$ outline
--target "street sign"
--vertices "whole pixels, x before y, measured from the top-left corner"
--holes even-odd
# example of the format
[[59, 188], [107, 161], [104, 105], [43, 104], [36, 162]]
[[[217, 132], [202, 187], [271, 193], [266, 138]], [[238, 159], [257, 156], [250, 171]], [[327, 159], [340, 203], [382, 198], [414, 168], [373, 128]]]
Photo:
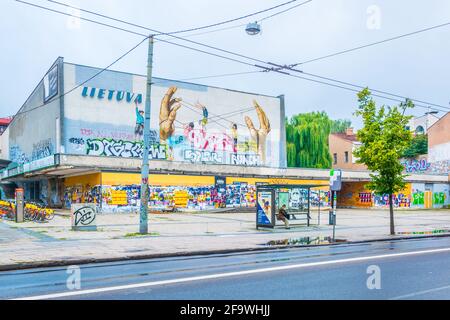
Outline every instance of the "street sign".
[[330, 172], [330, 190], [333, 191], [340, 191], [342, 187], [342, 171], [339, 169], [331, 169]]

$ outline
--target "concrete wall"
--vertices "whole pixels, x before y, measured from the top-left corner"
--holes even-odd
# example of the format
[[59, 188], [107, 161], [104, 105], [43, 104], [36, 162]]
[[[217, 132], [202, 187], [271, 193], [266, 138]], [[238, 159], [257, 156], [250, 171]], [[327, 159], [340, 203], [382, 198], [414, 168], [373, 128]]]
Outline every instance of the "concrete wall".
[[450, 173], [450, 113], [447, 113], [437, 122], [429, 128], [428, 133], [428, 160], [430, 163], [430, 170], [434, 173]]
[[[51, 98], [45, 101], [45, 95], [51, 92], [47, 89], [51, 86], [59, 89], [59, 82], [58, 78], [51, 78], [57, 82], [49, 84], [49, 79], [46, 75], [39, 83], [35, 89], [15, 116], [9, 126], [9, 157], [11, 161], [21, 164], [48, 157], [56, 152], [56, 143], [58, 127], [56, 119], [59, 119], [60, 103], [59, 98], [60, 90]], [[59, 75], [62, 71], [60, 58], [55, 63], [49, 70], [54, 72], [58, 69]], [[51, 76], [56, 76], [53, 72]]]
[[434, 146], [450, 142], [450, 112], [445, 115], [438, 121], [435, 124], [429, 128], [428, 133], [428, 144], [429, 148], [433, 148]]
[[[284, 137], [284, 105], [282, 96], [276, 97], [247, 93], [189, 83], [154, 78], [153, 81], [151, 103], [151, 127], [150, 138], [152, 145], [149, 157], [155, 159], [201, 163], [232, 164], [254, 166], [284, 167], [286, 163], [284, 142], [280, 142]], [[88, 87], [82, 86], [64, 98], [63, 144], [65, 153], [71, 154], [125, 157], [142, 157], [142, 136], [135, 131], [137, 121], [136, 108], [143, 111], [145, 105], [146, 77], [120, 72], [106, 71], [89, 81]], [[160, 116], [163, 112], [163, 100], [171, 85], [178, 88], [173, 98], [182, 98], [182, 106], [176, 113], [174, 132], [169, 134], [168, 138], [160, 134], [164, 129]], [[64, 68], [64, 89], [69, 90], [96, 74], [100, 69], [65, 63]], [[270, 123], [270, 133], [258, 139], [246, 125], [246, 116], [251, 119], [256, 129], [260, 129], [260, 119], [253, 104], [254, 100], [258, 102]], [[209, 115], [207, 124], [202, 126], [203, 111], [197, 102], [207, 107]], [[233, 122], [238, 125], [236, 140], [232, 126]], [[188, 128], [191, 122], [194, 129]]]

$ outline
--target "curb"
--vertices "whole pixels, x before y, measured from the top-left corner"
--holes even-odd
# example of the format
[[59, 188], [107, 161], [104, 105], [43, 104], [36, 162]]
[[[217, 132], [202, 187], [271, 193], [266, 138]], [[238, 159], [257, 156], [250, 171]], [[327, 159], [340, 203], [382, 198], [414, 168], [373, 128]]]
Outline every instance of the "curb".
[[59, 261], [40, 261], [25, 263], [21, 263], [6, 265], [0, 265], [0, 271], [10, 271], [54, 267], [61, 267], [73, 265], [82, 265], [86, 264], [115, 262], [135, 260], [141, 260], [176, 257], [186, 257], [206, 255], [212, 255], [229, 254], [247, 252], [258, 252], [297, 248], [335, 246], [377, 242], [409, 240], [415, 239], [440, 238], [450, 237], [450, 234], [440, 234], [438, 235], [423, 235], [404, 237], [391, 237], [356, 241], [338, 242], [327, 244], [299, 245], [278, 245], [262, 247], [253, 247], [237, 249], [206, 250], [200, 251], [182, 252], [140, 255], [136, 255], [110, 258], [102, 258], [98, 259], [94, 258], [90, 258]]

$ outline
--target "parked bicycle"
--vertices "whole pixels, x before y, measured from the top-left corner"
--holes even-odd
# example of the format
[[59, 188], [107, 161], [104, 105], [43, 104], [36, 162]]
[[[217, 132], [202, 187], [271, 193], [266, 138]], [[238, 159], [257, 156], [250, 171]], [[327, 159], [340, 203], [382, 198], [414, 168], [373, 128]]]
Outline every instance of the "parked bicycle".
[[[36, 203], [31, 202], [27, 202], [24, 206], [24, 221], [33, 221], [39, 223], [50, 221], [54, 218], [55, 213], [53, 209], [47, 208]], [[8, 201], [0, 200], [0, 218], [5, 219], [11, 220], [15, 219], [15, 203]]]
[[14, 219], [15, 213], [15, 204], [12, 202], [1, 200], [0, 201], [0, 218], [2, 219], [6, 219], [10, 220]]

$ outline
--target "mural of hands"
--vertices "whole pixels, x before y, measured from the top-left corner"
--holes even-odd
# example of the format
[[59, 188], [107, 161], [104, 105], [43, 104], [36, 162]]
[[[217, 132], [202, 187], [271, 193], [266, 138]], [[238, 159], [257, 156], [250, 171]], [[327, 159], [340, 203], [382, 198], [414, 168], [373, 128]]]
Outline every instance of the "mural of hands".
[[260, 128], [256, 129], [250, 117], [246, 116], [245, 119], [246, 124], [250, 132], [251, 139], [257, 144], [258, 153], [261, 158], [261, 162], [264, 164], [266, 160], [266, 139], [271, 130], [270, 127], [270, 123], [264, 111], [261, 107], [257, 102], [258, 101], [252, 100], [257, 113], [259, 120], [260, 124]]
[[183, 99], [179, 98], [172, 98], [176, 91], [178, 87], [172, 86], [167, 91], [164, 97], [161, 102], [160, 108], [159, 119], [160, 135], [160, 139], [161, 143], [165, 143], [166, 140], [171, 137], [175, 130], [174, 122], [176, 119], [177, 111], [181, 108], [181, 104], [179, 102]]

